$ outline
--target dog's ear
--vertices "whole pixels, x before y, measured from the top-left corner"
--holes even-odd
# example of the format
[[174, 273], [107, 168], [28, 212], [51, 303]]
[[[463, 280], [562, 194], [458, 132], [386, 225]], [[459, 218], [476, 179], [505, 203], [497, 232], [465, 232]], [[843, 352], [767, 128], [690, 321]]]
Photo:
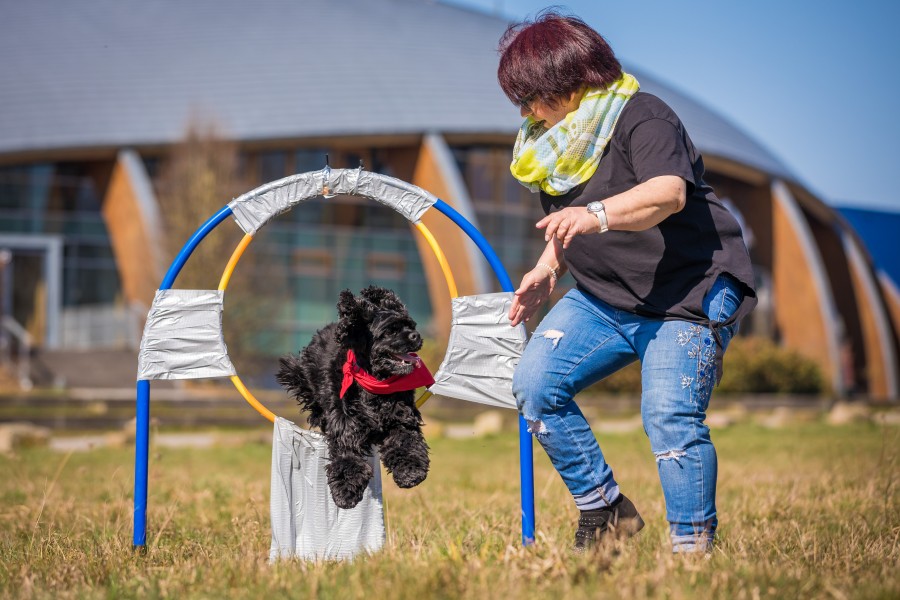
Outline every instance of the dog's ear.
[[339, 320], [344, 320], [353, 317], [354, 313], [358, 311], [358, 307], [356, 299], [352, 292], [347, 288], [339, 293], [339, 300], [337, 305]]
[[381, 287], [372, 285], [361, 291], [361, 296], [377, 307], [388, 311], [408, 314], [407, 308], [397, 295], [391, 290]]
[[364, 336], [372, 314], [372, 305], [364, 299], [355, 297], [350, 290], [345, 290], [340, 293], [339, 301], [337, 305], [339, 318], [336, 331], [337, 342], [343, 347], [349, 347], [354, 346], [354, 340], [360, 336]]

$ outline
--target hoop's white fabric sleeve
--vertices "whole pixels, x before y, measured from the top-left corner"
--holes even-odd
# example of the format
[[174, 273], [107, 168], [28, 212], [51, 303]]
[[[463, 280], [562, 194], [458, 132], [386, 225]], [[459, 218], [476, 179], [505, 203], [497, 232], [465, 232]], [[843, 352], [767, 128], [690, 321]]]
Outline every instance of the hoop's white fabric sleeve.
[[222, 317], [224, 292], [212, 290], [194, 290], [171, 289], [157, 291], [146, 321], [138, 358], [138, 380], [167, 379], [186, 379], [228, 377], [236, 374], [225, 345], [222, 330]]
[[511, 327], [507, 316], [514, 294], [505, 292], [453, 298], [452, 304], [452, 316], [450, 337], [446, 357], [434, 377], [437, 382], [428, 389], [434, 394], [505, 408], [517, 408], [511, 387], [512, 375], [527, 342], [527, 336], [524, 326]]
[[380, 464], [377, 452], [369, 459], [374, 475], [360, 503], [352, 509], [340, 509], [334, 503], [327, 482], [325, 467], [328, 461], [327, 444], [322, 434], [302, 429], [278, 416], [274, 425], [270, 503], [272, 538], [269, 561], [296, 556], [308, 560], [337, 560], [349, 559], [363, 552], [376, 552], [383, 546], [385, 535]]
[[436, 197], [423, 189], [395, 178], [358, 169], [326, 169], [294, 175], [266, 184], [242, 195], [229, 203], [234, 219], [245, 233], [254, 234], [272, 218], [302, 202], [322, 195], [327, 186], [329, 195], [354, 195], [369, 198], [397, 211], [413, 223], [417, 223], [425, 212], [437, 201]]

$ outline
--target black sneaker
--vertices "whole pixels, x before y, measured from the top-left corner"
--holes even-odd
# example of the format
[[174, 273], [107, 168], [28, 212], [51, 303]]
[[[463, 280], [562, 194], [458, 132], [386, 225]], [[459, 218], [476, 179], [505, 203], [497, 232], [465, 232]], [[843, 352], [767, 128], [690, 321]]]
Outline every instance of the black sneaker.
[[621, 492], [615, 502], [610, 506], [592, 510], [582, 511], [575, 534], [574, 551], [583, 552], [597, 544], [600, 540], [608, 537], [619, 538], [626, 538], [634, 535], [643, 528], [644, 523], [633, 503], [626, 497]]

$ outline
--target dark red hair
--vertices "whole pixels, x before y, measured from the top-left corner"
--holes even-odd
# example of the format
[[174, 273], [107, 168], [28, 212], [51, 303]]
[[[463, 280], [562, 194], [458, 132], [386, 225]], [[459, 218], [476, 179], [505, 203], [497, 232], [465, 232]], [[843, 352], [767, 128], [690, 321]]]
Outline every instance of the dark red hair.
[[586, 87], [605, 87], [622, 76], [622, 69], [611, 48], [604, 38], [582, 20], [574, 16], [564, 16], [553, 10], [540, 12], [534, 20], [511, 25], [500, 39], [498, 77], [500, 86], [513, 103], [517, 104], [534, 99], [553, 104]]

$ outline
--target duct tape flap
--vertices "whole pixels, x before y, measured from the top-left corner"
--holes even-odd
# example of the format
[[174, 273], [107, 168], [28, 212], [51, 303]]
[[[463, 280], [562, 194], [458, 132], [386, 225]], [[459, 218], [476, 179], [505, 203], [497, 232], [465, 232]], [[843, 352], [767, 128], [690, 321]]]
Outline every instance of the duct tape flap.
[[270, 563], [283, 558], [297, 557], [308, 560], [346, 560], [362, 553], [373, 553], [383, 546], [385, 535], [381, 474], [378, 451], [374, 451], [367, 459], [374, 473], [359, 504], [350, 509], [339, 509], [335, 503], [329, 490], [326, 466], [330, 460], [326, 440], [323, 434], [302, 429], [279, 416], [274, 423], [272, 458], [270, 509], [272, 534], [270, 550]]
[[423, 189], [398, 179], [360, 169], [326, 169], [294, 175], [268, 183], [242, 195], [229, 203], [234, 219], [245, 233], [254, 234], [272, 218], [302, 202], [321, 196], [327, 187], [329, 195], [352, 195], [365, 197], [376, 201], [398, 212], [413, 223], [417, 223], [425, 212], [437, 201], [436, 197]]
[[157, 291], [148, 315], [141, 343], [138, 364], [138, 380], [167, 379], [188, 379], [222, 377], [229, 377], [236, 374], [225, 345], [222, 331], [223, 291], [170, 289]]
[[435, 376], [436, 383], [428, 389], [434, 394], [495, 406], [515, 409], [516, 405], [511, 386], [513, 373], [527, 342], [527, 335], [523, 324], [512, 328], [507, 316], [514, 294], [505, 292], [453, 298], [452, 304], [452, 321], [447, 353]]

